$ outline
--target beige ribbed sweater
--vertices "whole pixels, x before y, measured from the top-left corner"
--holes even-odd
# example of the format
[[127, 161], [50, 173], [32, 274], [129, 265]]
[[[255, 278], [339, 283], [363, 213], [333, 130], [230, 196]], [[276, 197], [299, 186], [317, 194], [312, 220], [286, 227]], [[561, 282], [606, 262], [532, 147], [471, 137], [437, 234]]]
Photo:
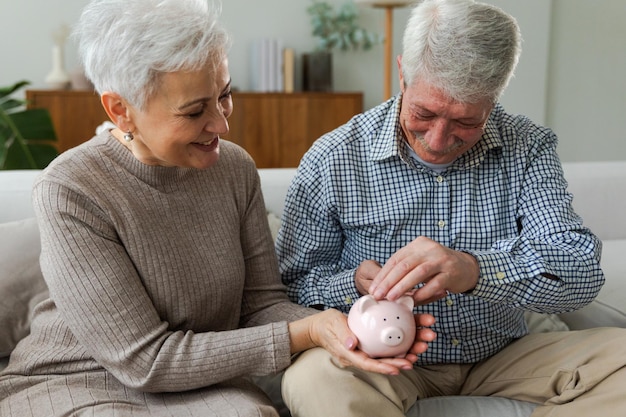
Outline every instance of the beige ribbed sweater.
[[[36, 375], [65, 375], [65, 384], [73, 384], [85, 375], [120, 381], [122, 386], [145, 392], [170, 392], [191, 390], [245, 375], [268, 374], [282, 369], [290, 363], [290, 348], [286, 321], [308, 315], [312, 312], [289, 302], [280, 281], [258, 177], [253, 161], [241, 148], [222, 140], [219, 163], [206, 170], [145, 166], [106, 132], [58, 157], [35, 183], [33, 196], [42, 238], [41, 267], [52, 298], [38, 307], [32, 325], [32, 334], [18, 345], [0, 381], [0, 400], [30, 386], [29, 400], [50, 388], [35, 386], [43, 380]], [[7, 403], [19, 404], [19, 394], [0, 402], [0, 411], [7, 411]], [[75, 388], [82, 390], [85, 384], [79, 381]], [[74, 397], [70, 385], [67, 397]]]

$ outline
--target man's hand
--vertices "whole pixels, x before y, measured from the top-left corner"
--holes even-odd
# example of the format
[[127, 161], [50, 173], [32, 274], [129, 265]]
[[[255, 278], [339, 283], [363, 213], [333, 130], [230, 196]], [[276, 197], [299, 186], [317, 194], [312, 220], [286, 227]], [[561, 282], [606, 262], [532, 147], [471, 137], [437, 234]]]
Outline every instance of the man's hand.
[[[377, 299], [386, 298], [393, 301], [404, 294], [412, 294], [416, 304], [425, 304], [445, 297], [448, 292], [455, 293], [462, 293], [473, 289], [477, 285], [479, 274], [479, 268], [478, 263], [472, 255], [450, 249], [426, 237], [419, 237], [395, 253], [385, 264], [371, 283], [368, 290]], [[416, 285], [424, 284], [421, 288], [415, 290]]]
[[364, 260], [359, 266], [356, 271], [355, 276], [355, 284], [358, 291], [361, 295], [365, 295], [369, 294], [369, 288], [371, 284], [376, 276], [380, 271], [382, 267], [378, 262], [371, 260]]

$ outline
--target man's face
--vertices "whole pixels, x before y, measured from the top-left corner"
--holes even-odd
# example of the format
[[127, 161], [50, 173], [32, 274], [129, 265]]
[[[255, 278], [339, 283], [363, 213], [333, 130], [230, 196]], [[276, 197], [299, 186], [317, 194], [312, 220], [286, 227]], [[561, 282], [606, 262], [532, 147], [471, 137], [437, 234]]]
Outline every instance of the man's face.
[[444, 164], [451, 163], [477, 143], [481, 138], [485, 124], [493, 107], [491, 101], [487, 100], [478, 103], [466, 104], [457, 102], [448, 97], [440, 90], [424, 82], [417, 80], [405, 87], [402, 74], [399, 79], [403, 94], [400, 112], [400, 125], [410, 146], [423, 161], [434, 164]]

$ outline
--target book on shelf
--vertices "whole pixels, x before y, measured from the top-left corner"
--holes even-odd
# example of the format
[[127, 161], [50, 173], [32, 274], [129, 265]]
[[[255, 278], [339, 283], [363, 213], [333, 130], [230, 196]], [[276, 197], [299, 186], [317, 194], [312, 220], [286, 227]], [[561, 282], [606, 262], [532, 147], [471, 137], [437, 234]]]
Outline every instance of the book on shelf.
[[286, 93], [290, 93], [294, 92], [295, 82], [295, 52], [293, 48], [283, 48], [283, 91]]
[[294, 70], [295, 60], [293, 48], [284, 48], [282, 40], [269, 38], [259, 38], [252, 43], [250, 56], [251, 68], [250, 75], [251, 91], [266, 92], [293, 92], [294, 86]]

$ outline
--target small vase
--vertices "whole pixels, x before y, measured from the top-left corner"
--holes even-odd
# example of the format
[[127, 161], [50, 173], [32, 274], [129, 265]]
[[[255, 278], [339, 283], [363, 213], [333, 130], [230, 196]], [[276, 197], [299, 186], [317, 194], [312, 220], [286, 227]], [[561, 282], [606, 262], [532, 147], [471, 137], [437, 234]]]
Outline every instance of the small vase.
[[56, 89], [65, 89], [69, 87], [70, 83], [70, 77], [64, 67], [63, 50], [60, 45], [54, 45], [52, 51], [52, 68], [50, 72], [45, 79], [45, 81], [51, 88]]

